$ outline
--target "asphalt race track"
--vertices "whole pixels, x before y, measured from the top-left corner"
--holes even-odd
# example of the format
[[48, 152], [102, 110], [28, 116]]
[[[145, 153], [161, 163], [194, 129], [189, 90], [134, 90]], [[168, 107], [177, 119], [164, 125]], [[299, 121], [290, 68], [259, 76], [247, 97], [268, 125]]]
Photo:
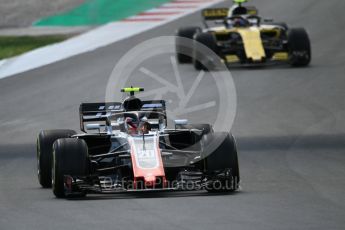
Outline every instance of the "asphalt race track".
[[[83, 200], [56, 200], [51, 191], [39, 187], [36, 176], [35, 139], [40, 129], [71, 128], [78, 130], [78, 107], [81, 102], [103, 101], [108, 78], [115, 64], [127, 50], [146, 39], [163, 35], [172, 35], [176, 28], [185, 25], [201, 24], [199, 14], [192, 15], [159, 28], [95, 51], [13, 77], [0, 80], [0, 229], [47, 229], [193, 229], [211, 229], [215, 230], [236, 229], [274, 230], [281, 229], [345, 229], [345, 179], [345, 51], [344, 44], [345, 2], [341, 0], [324, 1], [314, 0], [274, 0], [255, 1], [265, 16], [288, 22], [292, 26], [303, 26], [307, 28], [312, 39], [313, 53], [312, 65], [308, 68], [296, 69], [285, 66], [266, 68], [236, 69], [232, 70], [238, 97], [238, 107], [233, 132], [238, 138], [240, 167], [242, 179], [242, 190], [234, 194], [210, 195], [204, 192], [134, 194], [123, 194], [108, 196], [90, 196]], [[173, 77], [172, 71], [165, 71], [165, 66], [169, 66], [170, 60], [163, 59], [158, 63], [151, 63], [150, 70], [163, 73], [167, 80]], [[191, 80], [198, 74], [189, 66], [181, 66], [183, 76]], [[199, 91], [201, 97], [212, 96], [213, 92], [205, 89]], [[150, 87], [150, 82], [142, 81], [142, 87]]]

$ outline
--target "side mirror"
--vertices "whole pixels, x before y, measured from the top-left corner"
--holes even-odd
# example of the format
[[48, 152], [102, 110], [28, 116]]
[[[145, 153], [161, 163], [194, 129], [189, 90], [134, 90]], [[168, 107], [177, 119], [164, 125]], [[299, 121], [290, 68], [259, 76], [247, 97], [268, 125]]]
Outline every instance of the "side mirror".
[[102, 126], [103, 125], [97, 124], [86, 124], [86, 130], [100, 130]]
[[265, 19], [264, 20], [265, 23], [270, 23], [274, 21], [272, 18], [267, 18]]
[[176, 128], [176, 127], [180, 125], [180, 126], [183, 125], [187, 125], [188, 124], [188, 120], [186, 119], [182, 119], [180, 120], [174, 120], [175, 126], [175, 130]]

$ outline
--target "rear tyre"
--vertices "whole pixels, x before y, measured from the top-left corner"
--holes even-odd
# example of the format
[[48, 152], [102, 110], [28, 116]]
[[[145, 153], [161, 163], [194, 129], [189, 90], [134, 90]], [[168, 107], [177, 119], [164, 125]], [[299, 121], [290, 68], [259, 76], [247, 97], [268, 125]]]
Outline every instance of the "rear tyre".
[[[59, 139], [54, 143], [53, 148], [53, 156], [52, 179], [52, 189], [54, 194], [57, 198], [61, 198], [66, 197], [64, 185], [64, 175], [79, 176], [83, 176], [88, 175], [89, 171], [88, 154], [88, 148], [86, 143], [84, 140], [75, 138], [66, 138], [64, 139]], [[80, 193], [79, 197], [85, 196], [85, 193]], [[73, 195], [74, 199], [78, 195]]]
[[296, 28], [298, 29], [292, 29], [288, 31], [288, 41], [289, 61], [291, 66], [296, 67], [303, 67], [309, 65], [311, 61], [311, 49], [310, 40], [308, 35], [305, 29], [301, 28]]
[[209, 33], [198, 33], [200, 34], [196, 34], [194, 42], [193, 55], [193, 64], [195, 69], [197, 70], [201, 70], [208, 71], [213, 69], [215, 63], [211, 63], [215, 61], [216, 60], [211, 60], [210, 57], [206, 57], [197, 47], [201, 44], [207, 47], [213, 51], [214, 53], [218, 55], [218, 49], [216, 40], [213, 34]]
[[[201, 31], [200, 27], [186, 27], [184, 28], [180, 28], [176, 33], [176, 40], [175, 44], [176, 48], [176, 58], [178, 63], [181, 64], [185, 64], [192, 63], [192, 51], [193, 43], [192, 41], [196, 33]], [[181, 38], [185, 38], [190, 39], [190, 41], [183, 39]]]
[[57, 139], [62, 138], [66, 138], [76, 134], [76, 132], [72, 130], [44, 130], [39, 133], [37, 140], [37, 168], [38, 180], [40, 184], [43, 188], [50, 188], [51, 186], [52, 178], [51, 180], [52, 157], [52, 148], [53, 144]]
[[[238, 159], [236, 142], [234, 138], [231, 134], [227, 133], [213, 133], [212, 136], [212, 143], [216, 143], [218, 145], [209, 156], [206, 157], [206, 170], [210, 175], [214, 177], [210, 184], [205, 188], [209, 192], [231, 192], [236, 190], [239, 188], [240, 178], [239, 166]], [[230, 173], [230, 176], [225, 174]]]

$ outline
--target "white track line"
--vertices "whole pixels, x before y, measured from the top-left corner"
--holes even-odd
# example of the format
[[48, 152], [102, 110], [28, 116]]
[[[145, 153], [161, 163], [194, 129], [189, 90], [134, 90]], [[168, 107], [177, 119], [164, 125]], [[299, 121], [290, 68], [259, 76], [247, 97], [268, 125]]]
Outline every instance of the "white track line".
[[[162, 25], [202, 9], [223, 1], [225, 0], [176, 0], [165, 4], [155, 9], [150, 10], [143, 13], [118, 22], [109, 23], [98, 28], [60, 43], [37, 49], [17, 57], [0, 61], [0, 79], [41, 67], [50, 64], [78, 55], [84, 53], [92, 51], [138, 34]], [[179, 12], [175, 14], [166, 14], [166, 12]]]

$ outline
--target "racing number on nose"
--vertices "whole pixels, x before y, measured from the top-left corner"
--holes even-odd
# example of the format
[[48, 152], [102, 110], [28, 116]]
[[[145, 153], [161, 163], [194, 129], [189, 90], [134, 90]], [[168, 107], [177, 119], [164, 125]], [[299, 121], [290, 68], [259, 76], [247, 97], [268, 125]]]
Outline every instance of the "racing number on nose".
[[142, 159], [145, 159], [154, 158], [155, 156], [154, 150], [139, 150], [138, 153], [138, 157]]

